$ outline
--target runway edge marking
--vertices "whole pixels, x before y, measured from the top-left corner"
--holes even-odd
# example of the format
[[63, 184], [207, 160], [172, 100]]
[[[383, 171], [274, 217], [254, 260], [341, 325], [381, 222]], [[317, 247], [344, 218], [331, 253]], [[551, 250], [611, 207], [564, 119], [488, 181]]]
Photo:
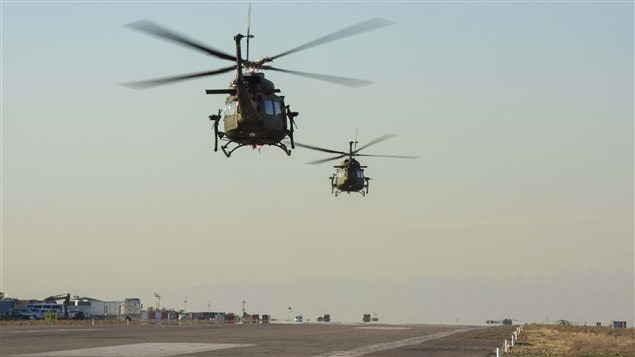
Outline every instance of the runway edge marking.
[[362, 346], [351, 350], [343, 351], [335, 351], [313, 356], [314, 357], [354, 357], [363, 356], [367, 354], [374, 353], [407, 346], [420, 344], [424, 342], [449, 336], [455, 334], [475, 330], [481, 328], [464, 328], [462, 329], [446, 331], [423, 336], [416, 337], [399, 340], [385, 343]]
[[253, 346], [249, 344], [187, 343], [163, 343], [150, 342], [142, 343], [78, 349], [16, 355], [15, 357], [42, 357], [46, 356], [63, 357], [108, 357], [117, 356], [140, 357], [166, 357], [184, 354], [189, 354], [234, 348]]

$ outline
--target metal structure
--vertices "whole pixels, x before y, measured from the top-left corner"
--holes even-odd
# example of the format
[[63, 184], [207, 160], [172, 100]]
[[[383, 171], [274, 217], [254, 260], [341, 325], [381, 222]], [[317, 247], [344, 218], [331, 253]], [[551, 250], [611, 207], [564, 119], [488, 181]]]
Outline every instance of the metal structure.
[[70, 299], [71, 301], [71, 295], [72, 294], [68, 293], [66, 294], [60, 294], [52, 296], [50, 296], [44, 299], [43, 302], [46, 302], [55, 303], [60, 300], [63, 300], [63, 308], [64, 306], [63, 316], [66, 320], [70, 316], [68, 311], [71, 304]]
[[160, 301], [161, 297], [159, 293], [155, 292], [154, 295], [154, 296], [156, 300], [156, 310], [159, 311], [160, 307]]

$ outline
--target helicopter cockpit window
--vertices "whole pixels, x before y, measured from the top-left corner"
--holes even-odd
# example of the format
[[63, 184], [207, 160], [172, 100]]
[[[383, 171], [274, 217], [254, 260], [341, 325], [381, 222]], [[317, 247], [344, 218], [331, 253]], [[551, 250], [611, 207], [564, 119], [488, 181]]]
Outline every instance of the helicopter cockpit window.
[[278, 115], [282, 114], [282, 108], [281, 101], [276, 99], [265, 99], [263, 100], [264, 104], [265, 114], [270, 115]]
[[235, 101], [228, 101], [227, 103], [226, 101], [225, 114], [226, 115], [234, 115], [236, 114], [236, 110], [237, 102]]
[[283, 130], [285, 125], [284, 120], [284, 114], [282, 110], [282, 101], [275, 97], [268, 97], [262, 99], [262, 104], [264, 111], [263, 116], [262, 114], [263, 126], [264, 128], [276, 130]]
[[278, 100], [273, 100], [274, 108], [275, 115], [280, 115], [282, 113], [281, 102]]
[[273, 101], [269, 99], [265, 99], [264, 102], [265, 114], [269, 115], [273, 115], [274, 113], [274, 108]]

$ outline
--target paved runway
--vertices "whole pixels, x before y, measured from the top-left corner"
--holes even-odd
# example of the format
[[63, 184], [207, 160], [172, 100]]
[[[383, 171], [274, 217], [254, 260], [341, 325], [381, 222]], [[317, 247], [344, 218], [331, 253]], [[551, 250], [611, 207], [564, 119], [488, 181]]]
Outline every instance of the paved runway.
[[390, 356], [488, 356], [508, 337], [515, 328], [510, 326], [485, 327], [440, 325], [312, 324], [227, 324], [223, 325], [195, 324], [108, 326], [75, 326], [65, 325], [3, 326], [0, 331], [0, 356], [41, 357], [47, 356], [68, 357], [96, 357], [119, 356], [149, 357], [160, 356], [313, 356], [325, 357]]

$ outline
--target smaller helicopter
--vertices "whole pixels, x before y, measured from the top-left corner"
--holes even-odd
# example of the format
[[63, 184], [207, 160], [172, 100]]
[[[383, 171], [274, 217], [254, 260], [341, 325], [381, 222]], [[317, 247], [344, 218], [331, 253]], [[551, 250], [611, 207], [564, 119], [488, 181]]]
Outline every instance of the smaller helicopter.
[[351, 193], [352, 192], [357, 192], [364, 196], [369, 193], [369, 182], [372, 178], [364, 176], [364, 170], [368, 166], [363, 166], [354, 158], [355, 156], [376, 157], [392, 158], [413, 159], [418, 158], [418, 156], [392, 155], [379, 155], [359, 154], [360, 151], [370, 146], [394, 137], [396, 135], [384, 135], [373, 140], [361, 147], [357, 148], [358, 141], [349, 141], [349, 153], [299, 143], [295, 143], [296, 146], [328, 153], [337, 154], [337, 156], [309, 162], [309, 164], [318, 164], [347, 157], [338, 165], [334, 166], [336, 172], [330, 177], [332, 193], [336, 196], [343, 192]]

